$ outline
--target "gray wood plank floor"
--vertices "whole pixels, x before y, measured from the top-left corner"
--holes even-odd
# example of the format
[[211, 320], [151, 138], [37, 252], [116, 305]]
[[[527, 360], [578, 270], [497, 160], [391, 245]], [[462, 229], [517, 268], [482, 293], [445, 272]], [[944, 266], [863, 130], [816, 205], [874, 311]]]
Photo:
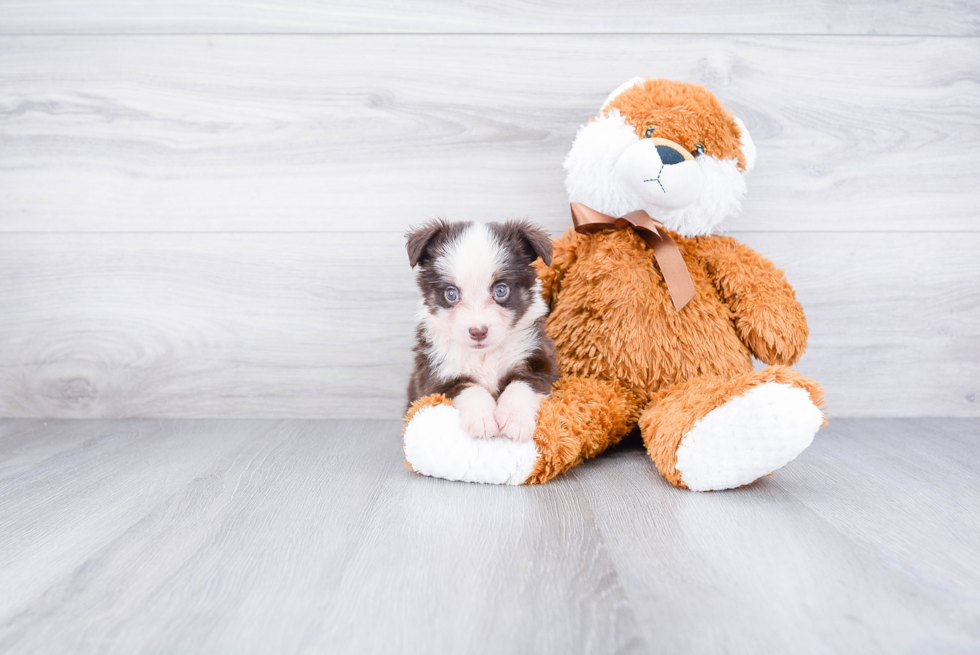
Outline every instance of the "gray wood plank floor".
[[638, 445], [632, 442], [543, 487], [508, 488], [452, 483], [415, 476], [402, 466], [398, 421], [125, 420], [115, 421], [0, 420], [0, 652], [33, 653], [246, 652], [489, 652], [977, 652], [980, 646], [980, 419], [834, 420], [797, 462], [750, 487], [725, 493], [698, 494], [676, 490], [662, 481]]

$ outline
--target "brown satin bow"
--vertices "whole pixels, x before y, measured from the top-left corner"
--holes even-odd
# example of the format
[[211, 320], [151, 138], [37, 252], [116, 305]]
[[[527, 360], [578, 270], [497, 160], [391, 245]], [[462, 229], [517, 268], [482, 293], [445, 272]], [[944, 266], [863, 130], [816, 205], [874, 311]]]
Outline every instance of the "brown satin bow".
[[637, 210], [619, 218], [603, 214], [577, 202], [571, 202], [572, 217], [576, 232], [584, 234], [592, 233], [611, 228], [622, 229], [632, 226], [653, 252], [662, 273], [674, 306], [678, 312], [694, 297], [695, 291], [692, 279], [677, 245], [665, 231], [660, 231], [664, 226], [650, 217], [644, 210]]

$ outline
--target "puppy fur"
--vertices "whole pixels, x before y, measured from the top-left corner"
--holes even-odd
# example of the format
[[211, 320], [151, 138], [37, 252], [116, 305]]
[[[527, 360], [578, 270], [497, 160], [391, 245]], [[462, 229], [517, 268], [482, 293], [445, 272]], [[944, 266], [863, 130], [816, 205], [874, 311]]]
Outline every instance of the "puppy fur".
[[554, 345], [543, 329], [548, 312], [532, 262], [540, 258], [547, 265], [551, 262], [552, 244], [547, 233], [525, 220], [486, 224], [437, 220], [425, 224], [406, 235], [410, 264], [417, 269], [417, 281], [422, 297], [417, 317], [415, 369], [408, 385], [408, 403], [437, 392], [451, 398], [460, 413], [461, 427], [475, 438], [502, 436], [521, 441], [532, 439], [540, 400], [547, 395], [558, 374]]

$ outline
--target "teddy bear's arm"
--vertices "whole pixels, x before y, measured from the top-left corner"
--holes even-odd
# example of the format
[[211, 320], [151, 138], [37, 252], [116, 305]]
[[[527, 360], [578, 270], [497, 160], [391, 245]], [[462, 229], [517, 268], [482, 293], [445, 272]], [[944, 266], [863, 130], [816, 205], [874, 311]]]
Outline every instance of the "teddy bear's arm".
[[806, 348], [808, 328], [804, 312], [784, 274], [770, 261], [747, 246], [730, 237], [713, 236], [697, 239], [701, 258], [706, 263], [714, 285], [723, 300], [734, 313], [737, 333], [757, 358], [769, 365], [792, 365], [798, 360]]
[[574, 262], [576, 258], [577, 248], [582, 238], [570, 228], [567, 232], [553, 242], [554, 248], [550, 267], [540, 259], [536, 260], [533, 265], [537, 272], [542, 284], [542, 295], [549, 307], [553, 307], [553, 301], [559, 290], [564, 275]]

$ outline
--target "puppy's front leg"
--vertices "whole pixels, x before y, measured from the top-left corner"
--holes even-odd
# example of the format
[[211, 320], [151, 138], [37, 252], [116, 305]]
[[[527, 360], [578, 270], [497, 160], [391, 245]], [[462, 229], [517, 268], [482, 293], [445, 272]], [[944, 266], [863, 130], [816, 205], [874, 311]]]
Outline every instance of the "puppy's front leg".
[[488, 439], [496, 436], [500, 433], [494, 414], [497, 405], [493, 397], [488, 390], [479, 386], [470, 386], [465, 389], [453, 399], [453, 403], [460, 413], [461, 426], [464, 431], [476, 438]]
[[497, 403], [495, 418], [502, 434], [515, 441], [530, 441], [534, 435], [538, 410], [544, 396], [534, 391], [526, 382], [514, 381], [509, 384], [500, 396]]

